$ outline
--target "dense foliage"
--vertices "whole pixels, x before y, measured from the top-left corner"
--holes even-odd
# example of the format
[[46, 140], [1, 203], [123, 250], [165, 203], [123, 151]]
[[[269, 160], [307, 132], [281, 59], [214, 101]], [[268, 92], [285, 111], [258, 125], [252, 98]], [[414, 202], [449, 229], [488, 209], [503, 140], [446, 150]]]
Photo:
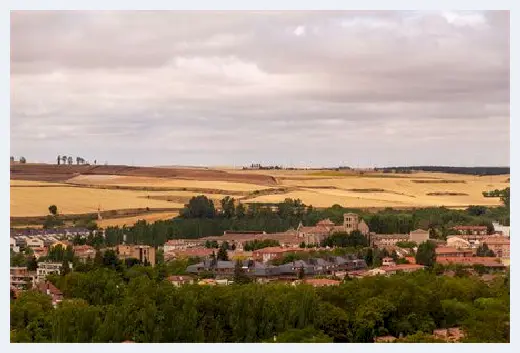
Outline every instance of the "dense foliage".
[[11, 303], [11, 341], [16, 342], [121, 342], [129, 339], [138, 342], [274, 342], [275, 335], [278, 342], [372, 342], [376, 336], [389, 335], [421, 339], [421, 333], [431, 333], [433, 329], [458, 326], [466, 330], [468, 342], [509, 342], [509, 276], [497, 278], [489, 285], [477, 278], [437, 276], [427, 271], [412, 274], [349, 280], [337, 287], [315, 288], [308, 286], [266, 285], [250, 284], [213, 287], [209, 286], [191, 285], [178, 288], [165, 281], [164, 267], [157, 268], [134, 266], [118, 271], [103, 267], [85, 273], [75, 272], [51, 279], [63, 292], [66, 299], [53, 310], [48, 296], [32, 291], [25, 292]]
[[234, 200], [229, 198], [221, 202], [226, 211], [218, 212], [212, 202], [204, 196], [199, 196], [192, 199], [180, 216], [171, 220], [161, 221], [149, 224], [141, 220], [131, 227], [109, 227], [104, 230], [106, 240], [99, 233], [97, 237], [91, 236], [86, 243], [98, 247], [103, 245], [112, 246], [122, 243], [125, 235], [127, 244], [142, 244], [160, 246], [170, 239], [187, 238], [198, 238], [223, 234], [225, 230], [242, 231], [265, 231], [269, 233], [285, 231], [291, 228], [296, 228], [300, 222], [307, 226], [315, 225], [320, 220], [329, 218], [336, 224], [343, 223], [343, 213], [354, 212], [360, 215], [367, 223], [371, 231], [380, 234], [406, 234], [415, 229], [431, 229], [431, 237], [444, 239], [455, 232], [450, 228], [457, 225], [487, 225], [489, 232], [493, 231], [492, 221], [498, 221], [505, 225], [509, 225], [509, 210], [505, 207], [488, 208], [480, 206], [470, 207], [466, 210], [453, 210], [442, 207], [436, 207], [411, 210], [397, 210], [389, 208], [373, 213], [358, 209], [348, 209], [337, 205], [324, 209], [319, 209], [305, 205], [299, 200], [288, 199], [274, 207], [251, 204], [245, 209], [242, 204], [235, 205]]

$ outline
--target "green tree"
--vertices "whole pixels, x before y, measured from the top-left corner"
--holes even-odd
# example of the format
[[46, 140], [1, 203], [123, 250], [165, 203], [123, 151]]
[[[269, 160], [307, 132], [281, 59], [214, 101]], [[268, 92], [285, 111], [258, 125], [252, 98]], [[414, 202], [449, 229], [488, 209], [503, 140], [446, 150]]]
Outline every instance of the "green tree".
[[227, 250], [222, 246], [221, 246], [218, 251], [217, 256], [217, 260], [226, 261], [230, 260], [228, 258]]
[[181, 212], [181, 216], [185, 218], [215, 218], [216, 212], [213, 201], [209, 199], [203, 195], [199, 195], [201, 196], [192, 197], [189, 202], [184, 208]]
[[26, 158], [22, 156], [21, 158], [20, 156], [19, 163], [22, 164], [26, 164]]
[[224, 217], [230, 218], [234, 217], [236, 212], [235, 207], [235, 199], [228, 196], [227, 196], [220, 201]]
[[239, 202], [237, 206], [236, 205], [235, 213], [238, 219], [239, 218], [243, 218], [245, 216], [246, 212], [245, 208], [243, 204]]
[[494, 252], [490, 249], [488, 247], [486, 243], [484, 243], [484, 244], [478, 247], [476, 253], [477, 256], [482, 257], [493, 257], [495, 256]]
[[436, 244], [431, 241], [427, 241], [420, 244], [417, 251], [416, 258], [416, 263], [422, 265], [429, 267], [433, 267], [436, 262]]
[[57, 206], [56, 205], [52, 205], [48, 207], [48, 209], [51, 215], [56, 216], [58, 212]]

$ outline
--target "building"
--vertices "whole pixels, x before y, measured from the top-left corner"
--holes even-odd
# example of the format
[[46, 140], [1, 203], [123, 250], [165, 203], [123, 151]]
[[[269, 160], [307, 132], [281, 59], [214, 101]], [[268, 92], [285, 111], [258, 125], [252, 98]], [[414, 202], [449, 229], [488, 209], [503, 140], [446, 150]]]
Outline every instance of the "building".
[[494, 222], [492, 223], [495, 233], [502, 235], [509, 238], [510, 236], [510, 227], [501, 225], [497, 222]]
[[310, 285], [314, 287], [334, 286], [339, 286], [341, 282], [338, 280], [329, 279], [323, 278], [316, 278], [314, 279], [307, 279], [303, 280], [303, 283], [306, 284]]
[[360, 231], [363, 235], [368, 236], [370, 230], [364, 220], [360, 220], [359, 215], [352, 213], [347, 213], [343, 215], [343, 225], [337, 226], [329, 219], [322, 220], [317, 223], [316, 226], [304, 226], [301, 222], [296, 230], [298, 238], [306, 244], [318, 244], [334, 233], [341, 232], [351, 233], [353, 231]]
[[486, 244], [489, 249], [492, 250], [496, 257], [503, 258], [510, 258], [510, 239], [503, 236], [491, 236], [482, 240], [482, 244]]
[[451, 247], [437, 247], [435, 250], [437, 259], [443, 257], [471, 257], [473, 254], [473, 250], [469, 249], [459, 249]]
[[457, 342], [461, 340], [461, 339], [465, 337], [463, 330], [459, 328], [448, 328], [446, 329], [437, 329], [433, 331], [433, 335], [435, 338], [444, 340], [448, 342]]
[[86, 245], [79, 245], [77, 246], [73, 246], [74, 255], [79, 258], [82, 262], [84, 262], [88, 259], [94, 259], [95, 257], [96, 251], [93, 247]]
[[171, 240], [168, 240], [164, 245], [164, 253], [169, 252], [177, 250], [184, 250], [204, 246], [204, 242], [200, 239], [175, 239]]
[[487, 226], [456, 226], [452, 228], [452, 229], [458, 232], [459, 235], [486, 235], [488, 234], [488, 230]]
[[43, 239], [32, 237], [26, 240], [26, 246], [30, 248], [41, 248], [45, 246]]
[[458, 236], [448, 236], [447, 239], [447, 246], [452, 248], [461, 249], [469, 249], [471, 246], [470, 242]]
[[16, 239], [12, 237], [10, 239], [10, 249], [15, 252], [18, 253], [20, 251], [20, 247], [16, 244]]
[[188, 276], [170, 276], [169, 278], [168, 276], [168, 281], [174, 285], [174, 286], [179, 287], [183, 285], [189, 285], [194, 284], [194, 280], [192, 277]]
[[382, 259], [382, 266], [392, 266], [396, 265], [396, 264], [393, 258], [389, 257], [386, 257]]
[[503, 270], [506, 266], [500, 259], [492, 257], [478, 257], [474, 256], [470, 257], [463, 257], [457, 256], [459, 257], [439, 257], [435, 260], [438, 264], [447, 265], [460, 265], [471, 266], [480, 265], [489, 268], [493, 268], [499, 270]]
[[27, 267], [10, 267], [10, 285], [15, 288], [19, 290], [30, 289], [35, 285], [36, 281], [36, 272], [32, 271], [28, 271]]
[[[63, 263], [49, 262], [40, 262], [38, 263], [37, 274], [37, 281], [40, 282], [45, 280], [48, 275], [60, 275], [63, 267]], [[72, 263], [69, 263], [69, 268], [72, 269]]]
[[371, 245], [380, 248], [390, 246], [396, 246], [397, 242], [402, 242], [409, 241], [409, 235], [405, 234], [377, 234], [372, 236], [371, 237]]
[[252, 256], [255, 261], [267, 262], [276, 259], [282, 259], [285, 255], [294, 253], [299, 252], [305, 252], [305, 249], [297, 248], [270, 247], [264, 248], [252, 251]]
[[411, 231], [409, 234], [409, 240], [414, 242], [418, 244], [418, 245], [430, 239], [429, 235], [429, 231], [421, 229], [416, 229], [418, 230]]
[[212, 255], [217, 253], [217, 249], [201, 248], [191, 248], [189, 249], [179, 250], [175, 250], [167, 252], [165, 251], [164, 255], [166, 262], [172, 259], [181, 258], [187, 258], [194, 257], [198, 258], [209, 259]]
[[37, 289], [41, 292], [51, 297], [52, 303], [55, 308], [63, 299], [63, 293], [50, 282], [48, 281], [42, 281], [37, 284]]
[[233, 276], [235, 268], [235, 263], [231, 261], [226, 261], [216, 260], [210, 259], [212, 260], [206, 260], [200, 263], [193, 265], [187, 266], [186, 272], [193, 274], [199, 275], [205, 273], [211, 273], [218, 277]]
[[49, 255], [48, 254], [48, 248], [44, 247], [40, 248], [34, 248], [33, 250], [33, 254], [37, 260], [38, 259], [41, 257]]
[[131, 258], [138, 259], [142, 264], [147, 263], [151, 265], [151, 266], [155, 266], [156, 262], [156, 252], [155, 248], [145, 245], [118, 245], [116, 249], [117, 255], [118, 253], [118, 258], [123, 260]]
[[383, 275], [387, 276], [396, 274], [401, 273], [409, 273], [424, 269], [424, 266], [415, 264], [402, 264], [398, 265], [384, 266], [366, 271], [366, 275], [370, 276]]

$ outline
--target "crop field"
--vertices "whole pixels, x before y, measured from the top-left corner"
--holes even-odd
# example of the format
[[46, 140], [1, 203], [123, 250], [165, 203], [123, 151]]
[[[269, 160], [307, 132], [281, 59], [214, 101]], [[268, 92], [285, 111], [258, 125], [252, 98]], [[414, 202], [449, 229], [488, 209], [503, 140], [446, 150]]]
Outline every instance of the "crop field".
[[250, 191], [268, 189], [268, 186], [245, 183], [221, 181], [193, 180], [189, 179], [172, 179], [166, 178], [144, 177], [123, 176], [111, 175], [81, 175], [67, 180], [68, 183], [83, 185], [107, 185], [130, 186], [157, 187], [193, 188], [237, 191]]
[[[486, 198], [481, 195], [483, 191], [502, 189], [509, 186], [509, 175], [479, 176], [439, 173], [388, 174], [371, 172], [357, 173], [352, 171], [308, 170], [227, 170], [208, 169], [200, 170], [157, 168], [142, 168], [121, 166], [85, 169], [85, 175], [80, 167], [70, 170], [44, 165], [25, 169], [17, 165], [14, 176], [11, 168], [11, 217], [32, 217], [48, 215], [48, 205], [56, 204], [61, 214], [71, 215], [97, 212], [98, 206], [103, 211], [139, 209], [156, 209], [142, 214], [122, 212], [116, 216], [105, 217], [99, 222], [100, 226], [131, 224], [140, 219], [151, 221], [172, 218], [192, 196], [204, 194], [218, 205], [218, 201], [228, 195], [245, 203], [276, 203], [288, 198], [299, 198], [306, 204], [316, 207], [329, 207], [335, 204], [353, 208], [412, 207], [444, 206], [458, 208], [474, 205], [497, 206], [501, 204], [500, 198]], [[113, 174], [101, 174], [105, 170]]]
[[130, 226], [134, 224], [140, 220], [145, 220], [150, 223], [152, 223], [159, 220], [163, 220], [170, 219], [177, 216], [179, 212], [164, 212], [162, 213], [153, 213], [130, 217], [124, 217], [108, 219], [104, 219], [97, 221], [98, 226], [105, 228], [110, 226], [112, 227], [119, 226], [121, 227], [125, 225]]

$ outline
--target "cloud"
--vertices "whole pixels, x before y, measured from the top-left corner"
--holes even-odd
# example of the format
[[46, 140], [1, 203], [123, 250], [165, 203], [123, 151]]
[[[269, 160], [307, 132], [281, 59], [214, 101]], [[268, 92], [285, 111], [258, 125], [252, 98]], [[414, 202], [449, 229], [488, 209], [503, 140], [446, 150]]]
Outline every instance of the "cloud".
[[115, 163], [168, 164], [248, 164], [253, 162], [287, 164], [299, 161], [318, 166], [357, 163], [361, 165], [412, 164], [509, 164], [509, 14], [501, 11], [478, 12], [325, 11], [321, 12], [86, 12], [15, 12], [11, 13], [11, 153], [26, 156], [28, 160], [53, 161], [56, 154], [68, 153]]

